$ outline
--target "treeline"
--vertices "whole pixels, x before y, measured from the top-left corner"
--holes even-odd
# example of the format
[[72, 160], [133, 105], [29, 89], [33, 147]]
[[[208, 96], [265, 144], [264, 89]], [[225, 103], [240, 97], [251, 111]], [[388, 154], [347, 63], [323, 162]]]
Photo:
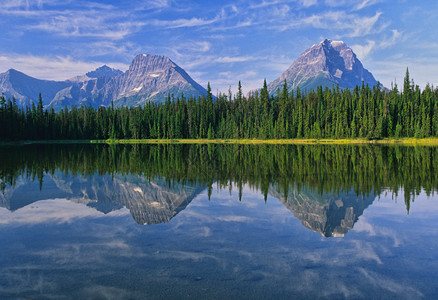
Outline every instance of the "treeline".
[[263, 193], [266, 199], [272, 188], [286, 199], [291, 191], [310, 191], [322, 195], [349, 192], [366, 197], [370, 195], [376, 196], [388, 191], [396, 194], [402, 189], [407, 210], [420, 191], [432, 196], [438, 189], [438, 147], [410, 147], [367, 145], [260, 145], [218, 144], [158, 144], [154, 145], [142, 144], [33, 144], [23, 146], [8, 146], [0, 147], [0, 156], [2, 160], [0, 167], [0, 191], [4, 192], [10, 187], [14, 187], [18, 179], [24, 177], [31, 181], [38, 180], [42, 189], [44, 177], [60, 172], [66, 175], [89, 177], [108, 174], [117, 175], [139, 175], [150, 180], [165, 179], [170, 186], [175, 183], [186, 185], [206, 186], [210, 196], [213, 185], [226, 189], [234, 187], [242, 197], [242, 187], [247, 184]]
[[114, 106], [93, 108], [85, 106], [66, 108], [57, 113], [52, 109], [44, 111], [41, 96], [37, 105], [20, 109], [13, 99], [6, 100], [4, 96], [0, 97], [0, 139], [5, 140], [101, 139], [129, 139], [240, 138], [253, 139], [318, 138], [362, 138], [377, 139], [387, 137], [438, 137], [438, 89], [427, 85], [423, 91], [411, 81], [407, 70], [402, 93], [395, 84], [389, 91], [379, 86], [370, 87], [366, 85], [358, 86], [352, 90], [335, 87], [331, 89], [319, 87], [315, 90], [304, 94], [298, 89], [289, 92], [286, 81], [283, 88], [273, 95], [269, 95], [265, 81], [262, 90], [244, 96], [239, 82], [237, 94], [221, 94], [214, 98], [209, 85], [207, 95], [197, 98], [190, 98], [169, 96], [163, 104], [147, 103], [143, 106], [114, 108]]

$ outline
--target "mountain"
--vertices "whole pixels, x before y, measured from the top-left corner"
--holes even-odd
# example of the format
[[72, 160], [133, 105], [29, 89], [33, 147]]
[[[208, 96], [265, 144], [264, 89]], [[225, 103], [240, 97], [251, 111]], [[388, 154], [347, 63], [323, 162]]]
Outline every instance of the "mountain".
[[110, 77], [115, 77], [119, 75], [123, 74], [123, 72], [117, 69], [113, 69], [105, 65], [101, 67], [96, 69], [96, 70], [86, 73], [86, 76], [90, 78]]
[[206, 94], [206, 90], [192, 79], [186, 72], [167, 57], [157, 55], [139, 54], [134, 59], [126, 72], [111, 68], [105, 65], [91, 72], [63, 81], [54, 81], [42, 80], [34, 78], [12, 69], [0, 75], [0, 93], [4, 93], [7, 98], [15, 97], [19, 106], [29, 105], [33, 102], [37, 104], [39, 93], [42, 94], [44, 108], [53, 108], [58, 111], [66, 106], [70, 107], [74, 105], [108, 106], [113, 102], [115, 106], [132, 106], [143, 104], [148, 101], [163, 102], [167, 96], [173, 94], [176, 98], [183, 94], [187, 97], [192, 96], [196, 97]]
[[330, 88], [338, 83], [341, 88], [353, 88], [357, 85], [362, 85], [362, 82], [371, 86], [377, 85], [378, 83], [370, 72], [364, 68], [362, 64], [351, 49], [342, 41], [333, 41], [327, 38], [318, 44], [315, 44], [300, 55], [287, 70], [283, 73], [275, 80], [268, 85], [268, 89], [269, 93], [276, 93], [278, 88], [282, 91], [285, 79], [286, 80], [289, 91], [298, 87], [302, 90], [315, 90], [319, 85]]
[[290, 189], [286, 195], [279, 193], [274, 186], [269, 191], [271, 195], [279, 199], [283, 204], [287, 208], [293, 213], [295, 217], [299, 219], [304, 226], [315, 232], [319, 232], [323, 237], [343, 237], [354, 225], [367, 207], [373, 203], [375, 197], [371, 195], [364, 197], [358, 195], [353, 191], [334, 193], [324, 193], [320, 194], [316, 192], [302, 190], [299, 192]]
[[14, 69], [7, 70], [7, 72], [0, 74], [0, 93], [4, 93], [6, 99], [15, 97], [18, 106], [30, 105], [33, 101], [36, 105], [38, 101], [39, 93], [41, 93], [45, 105], [51, 102], [47, 99], [52, 99], [56, 96], [58, 92], [66, 88], [71, 84], [66, 81], [62, 82], [36, 79]]
[[206, 90], [193, 80], [186, 72], [167, 57], [156, 55], [139, 54], [135, 57], [130, 66], [129, 70], [119, 76], [115, 77], [99, 92], [98, 99], [102, 104], [107, 105], [114, 101], [115, 106], [128, 105], [138, 105], [148, 101], [161, 101], [170, 94], [174, 94], [175, 98], [183, 94], [188, 97], [193, 96], [197, 97], [206, 94]]
[[69, 86], [58, 92], [51, 100], [48, 104], [44, 103], [45, 108], [53, 108], [58, 111], [66, 106], [70, 107], [74, 105], [90, 105], [95, 107], [103, 105], [97, 101], [92, 101], [95, 99], [95, 95], [113, 78], [123, 74], [121, 70], [113, 69], [105, 65], [101, 67], [89, 72], [84, 75], [75, 77], [68, 80]]

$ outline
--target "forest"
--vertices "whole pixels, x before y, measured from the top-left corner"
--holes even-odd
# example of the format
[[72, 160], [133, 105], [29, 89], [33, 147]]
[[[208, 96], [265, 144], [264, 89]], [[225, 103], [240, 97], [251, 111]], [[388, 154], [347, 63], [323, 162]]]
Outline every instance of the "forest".
[[144, 106], [130, 107], [97, 107], [85, 106], [65, 108], [56, 113], [53, 109], [43, 109], [41, 93], [37, 104], [33, 103], [31, 107], [18, 107], [14, 98], [6, 100], [4, 94], [0, 98], [0, 137], [1, 141], [24, 140], [95, 140], [118, 139], [269, 139], [317, 138], [355, 138], [378, 139], [390, 137], [412, 137], [421, 138], [438, 136], [438, 88], [428, 85], [422, 90], [410, 80], [408, 69], [404, 79], [402, 92], [395, 83], [389, 90], [379, 85], [372, 87], [363, 84], [352, 89], [342, 89], [334, 85], [331, 89], [319, 87], [315, 91], [303, 92], [298, 89], [289, 92], [285, 81], [283, 88], [271, 96], [268, 92], [266, 80], [262, 89], [243, 96], [240, 80], [237, 93], [220, 94], [214, 97], [208, 83], [207, 94], [198, 98], [169, 95], [163, 103], [148, 102]]

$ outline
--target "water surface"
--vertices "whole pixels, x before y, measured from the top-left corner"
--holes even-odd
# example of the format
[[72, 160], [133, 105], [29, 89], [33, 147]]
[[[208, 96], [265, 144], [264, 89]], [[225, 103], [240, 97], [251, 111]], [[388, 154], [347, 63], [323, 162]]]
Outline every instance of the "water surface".
[[27, 145], [1, 147], [0, 181], [0, 298], [71, 299], [85, 298], [130, 299], [208, 299], [325, 298], [329, 299], [360, 298], [430, 299], [438, 296], [438, 285], [435, 278], [438, 268], [438, 210], [437, 187], [438, 147], [292, 145]]

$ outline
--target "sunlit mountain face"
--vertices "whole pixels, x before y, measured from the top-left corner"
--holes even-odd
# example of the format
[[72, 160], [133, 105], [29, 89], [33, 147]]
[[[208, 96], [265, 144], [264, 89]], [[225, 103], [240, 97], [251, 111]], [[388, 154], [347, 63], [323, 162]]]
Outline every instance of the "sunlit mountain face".
[[313, 45], [302, 53], [285, 72], [267, 86], [270, 93], [276, 93], [279, 88], [280, 92], [284, 86], [285, 81], [289, 90], [295, 90], [298, 88], [302, 91], [307, 91], [316, 90], [320, 85], [323, 89], [326, 87], [330, 88], [338, 86], [341, 88], [353, 88], [363, 84], [372, 87], [379, 84], [373, 75], [364, 67], [351, 48], [346, 45], [343, 41], [334, 41], [329, 39], [325, 39], [319, 43]]
[[111, 68], [105, 65], [83, 75], [77, 76], [64, 81], [56, 81], [42, 80], [31, 77], [17, 70], [11, 69], [4, 73], [0, 74], [0, 93], [4, 93], [6, 98], [15, 98], [18, 106], [29, 106], [38, 103], [40, 92], [44, 106], [47, 109], [53, 108], [56, 112], [66, 107], [85, 105], [94, 107], [114, 105], [119, 106], [136, 106], [143, 105], [147, 102], [163, 103], [168, 96], [179, 97], [198, 97], [207, 93], [205, 89], [193, 80], [185, 71], [166, 56], [147, 54], [139, 54], [134, 59], [126, 72]]

